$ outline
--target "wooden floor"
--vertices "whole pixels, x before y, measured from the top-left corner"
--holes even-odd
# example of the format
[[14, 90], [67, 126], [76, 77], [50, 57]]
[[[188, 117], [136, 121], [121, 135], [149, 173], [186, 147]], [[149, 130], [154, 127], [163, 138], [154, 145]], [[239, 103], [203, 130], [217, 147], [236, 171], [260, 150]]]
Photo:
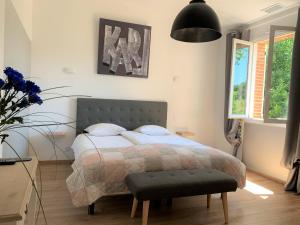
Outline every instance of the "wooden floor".
[[[131, 219], [130, 215], [132, 200], [131, 196], [121, 196], [102, 199], [96, 204], [96, 214], [93, 216], [87, 216], [87, 208], [75, 208], [72, 204], [65, 182], [66, 178], [71, 172], [70, 165], [43, 165], [41, 168], [43, 176], [43, 184], [44, 188], [43, 203], [49, 225], [141, 225], [141, 205], [139, 205], [136, 219]], [[239, 190], [235, 193], [228, 194], [229, 208], [229, 224], [234, 225], [300, 225], [300, 197], [292, 193], [287, 193], [283, 191], [282, 185], [266, 179], [250, 172], [247, 175], [249, 181], [268, 189], [275, 194], [261, 196], [250, 192], [246, 190]], [[220, 225], [224, 224], [224, 220], [221, 200], [219, 195], [212, 196], [211, 208], [206, 210], [206, 198], [202, 196], [174, 199], [172, 209], [163, 205], [159, 208], [150, 206], [149, 225]], [[39, 225], [45, 224], [41, 218], [38, 222]]]

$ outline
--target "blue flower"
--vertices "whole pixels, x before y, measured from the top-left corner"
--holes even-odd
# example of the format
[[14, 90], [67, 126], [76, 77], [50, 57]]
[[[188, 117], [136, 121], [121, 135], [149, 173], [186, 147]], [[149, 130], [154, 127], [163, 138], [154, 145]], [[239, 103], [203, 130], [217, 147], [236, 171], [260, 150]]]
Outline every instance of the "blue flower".
[[4, 85], [5, 84], [4, 80], [0, 79], [0, 90]]
[[20, 91], [24, 92], [26, 89], [26, 83], [22, 74], [19, 72], [15, 70], [10, 67], [7, 67], [4, 71], [4, 72], [6, 75], [8, 80], [8, 84], [6, 85], [5, 89], [11, 89], [13, 86], [16, 91]]
[[26, 83], [26, 93], [29, 93], [27, 94], [32, 95], [40, 93], [41, 91], [40, 87], [33, 82], [29, 80], [27, 80]]
[[8, 67], [4, 70], [4, 72], [8, 78], [9, 80], [22, 79], [24, 78], [22, 74], [16, 70], [12, 69], [14, 68]]
[[13, 84], [14, 87], [16, 91], [20, 91], [24, 92], [26, 89], [26, 82], [22, 79], [23, 80], [19, 79], [21, 80], [16, 80]]
[[13, 87], [12, 83], [5, 83], [2, 89], [7, 90], [13, 89], [11, 88]]
[[30, 95], [28, 99], [30, 103], [36, 104], [36, 103], [40, 105], [44, 102], [42, 100], [38, 95], [34, 94], [32, 95]]

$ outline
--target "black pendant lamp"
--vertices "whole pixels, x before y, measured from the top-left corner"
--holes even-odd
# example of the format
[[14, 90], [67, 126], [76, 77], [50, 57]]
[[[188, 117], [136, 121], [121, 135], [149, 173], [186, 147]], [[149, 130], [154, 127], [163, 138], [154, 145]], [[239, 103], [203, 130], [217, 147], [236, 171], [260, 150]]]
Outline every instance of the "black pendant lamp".
[[208, 42], [213, 41], [218, 39], [222, 37], [220, 23], [217, 15], [213, 9], [206, 4], [204, 0], [192, 0], [189, 5], [184, 8], [178, 15], [175, 20], [172, 27], [171, 36], [174, 39], [179, 41], [196, 43], [203, 42]]

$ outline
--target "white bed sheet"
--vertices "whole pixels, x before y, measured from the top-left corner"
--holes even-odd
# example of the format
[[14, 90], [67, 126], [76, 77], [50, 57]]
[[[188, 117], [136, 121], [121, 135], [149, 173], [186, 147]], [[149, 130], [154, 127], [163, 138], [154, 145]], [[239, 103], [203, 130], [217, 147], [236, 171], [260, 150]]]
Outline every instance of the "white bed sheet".
[[158, 136], [153, 136], [133, 131], [125, 131], [120, 134], [125, 137], [131, 142], [137, 145], [140, 144], [169, 144], [174, 145], [193, 146], [203, 146], [203, 145], [197, 142], [191, 140], [174, 134]]
[[120, 135], [116, 136], [105, 136], [101, 137], [93, 136], [86, 134], [81, 134], [76, 137], [76, 138], [71, 147], [73, 149], [75, 158], [76, 160], [81, 152], [88, 150], [91, 150], [101, 148], [116, 148], [129, 147], [134, 145], [136, 145], [126, 138]]

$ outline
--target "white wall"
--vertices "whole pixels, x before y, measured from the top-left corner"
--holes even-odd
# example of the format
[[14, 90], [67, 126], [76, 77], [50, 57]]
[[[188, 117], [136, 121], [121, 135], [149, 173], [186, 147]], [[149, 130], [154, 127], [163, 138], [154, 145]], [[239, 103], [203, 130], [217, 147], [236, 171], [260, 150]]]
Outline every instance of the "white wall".
[[215, 114], [214, 112], [215, 124], [214, 131], [215, 141], [214, 146], [220, 149], [221, 149], [230, 154], [232, 154], [232, 149], [231, 147], [226, 140], [224, 134], [224, 113], [225, 95], [224, 97], [225, 91], [225, 69], [226, 47], [226, 35], [223, 35], [220, 42], [221, 42], [219, 52], [219, 56], [217, 61], [218, 63], [217, 78], [215, 84], [215, 101], [214, 99], [215, 105]]
[[5, 31], [4, 50], [5, 54], [4, 59], [4, 66], [10, 66], [14, 68], [23, 73], [25, 77], [30, 75], [31, 61], [31, 42], [24, 27], [22, 22], [19, 17], [15, 7], [14, 6], [11, 1], [6, 1], [5, 22]]
[[[4, 37], [4, 66], [6, 67], [10, 66], [14, 68], [23, 73], [26, 78], [30, 73], [31, 61], [30, 63], [31, 55], [31, 43], [29, 38], [18, 15], [14, 6], [10, 0], [7, 0], [5, 6], [5, 14]], [[15, 132], [8, 132], [9, 136], [6, 140], [18, 153], [21, 156], [27, 156], [28, 145], [27, 141], [24, 137], [28, 138], [28, 129], [26, 128], [15, 130], [23, 135], [20, 135]], [[4, 144], [3, 147], [3, 157], [16, 157], [15, 153], [14, 153], [10, 147]], [[26, 114], [25, 110], [23, 113]]]
[[[59, 0], [33, 0], [33, 34], [32, 57], [32, 75], [40, 77], [36, 80], [43, 88], [64, 85], [69, 85], [73, 88], [64, 89], [62, 93], [68, 93], [89, 95], [98, 98], [157, 100], [169, 101], [168, 127], [174, 130], [178, 128], [186, 128], [196, 133], [196, 139], [203, 143], [214, 144], [214, 118], [210, 115], [214, 114], [214, 103], [216, 68], [216, 58], [218, 54], [219, 42], [204, 44], [188, 44], [176, 42], [169, 37], [172, 23], [176, 15], [185, 4], [173, 4], [174, 0], [159, 1], [135, 0], [88, 0]], [[96, 74], [97, 64], [98, 36], [98, 21], [99, 17], [148, 25], [152, 26], [152, 33], [149, 74], [149, 79], [144, 79], [108, 76]], [[75, 100], [66, 99], [50, 102], [35, 110], [41, 110], [58, 112], [75, 118]], [[48, 144], [46, 147], [44, 139], [33, 133], [31, 138], [39, 151], [41, 160], [55, 159]], [[57, 140], [59, 145], [64, 148], [70, 145], [74, 139], [74, 130], [63, 128], [67, 133], [66, 137]], [[61, 71], [65, 66], [76, 70], [75, 74], [66, 74]], [[59, 159], [65, 158], [60, 154]], [[54, 120], [61, 120], [58, 116]]]
[[30, 40], [32, 39], [32, 7], [33, 1], [31, 0], [8, 0], [11, 1], [15, 8], [21, 22]]
[[280, 162], [282, 157], [285, 138], [285, 130], [284, 126], [272, 125], [261, 124], [251, 123], [246, 123], [244, 133], [245, 131], [244, 142], [244, 149], [243, 160], [246, 164], [249, 169], [253, 170], [282, 181], [286, 180], [288, 174], [288, 170], [281, 166]]
[[[286, 180], [288, 174], [288, 170], [282, 167], [280, 163], [283, 151], [285, 135], [285, 130], [284, 126], [273, 125], [269, 125], [261, 123], [252, 123], [246, 122], [244, 133], [243, 156], [243, 162], [246, 164], [248, 168], [271, 177], [284, 181]], [[216, 97], [216, 124], [215, 131], [216, 141], [215, 146], [225, 150], [230, 153], [232, 153], [232, 149], [225, 139], [223, 132], [224, 95], [225, 87], [224, 88], [225, 49], [226, 42], [224, 37], [223, 39], [219, 62], [219, 76], [216, 89], [217, 90]], [[257, 40], [263, 37], [267, 37], [270, 25], [270, 24], [275, 25], [296, 26], [297, 10], [293, 9], [282, 16], [273, 17], [262, 21], [247, 27], [251, 29], [251, 40]]]
[[[5, 0], [0, 0], [0, 68], [2, 71], [4, 60], [4, 31], [5, 15]], [[1, 75], [2, 77], [2, 74]]]
[[277, 14], [271, 17], [265, 19], [259, 22], [259, 21], [246, 27], [247, 29], [251, 29], [251, 41], [261, 40], [268, 39], [269, 37], [270, 25], [287, 26], [291, 26], [295, 27], [296, 25], [298, 13], [298, 7], [294, 8], [292, 8], [288, 10], [283, 13]]

